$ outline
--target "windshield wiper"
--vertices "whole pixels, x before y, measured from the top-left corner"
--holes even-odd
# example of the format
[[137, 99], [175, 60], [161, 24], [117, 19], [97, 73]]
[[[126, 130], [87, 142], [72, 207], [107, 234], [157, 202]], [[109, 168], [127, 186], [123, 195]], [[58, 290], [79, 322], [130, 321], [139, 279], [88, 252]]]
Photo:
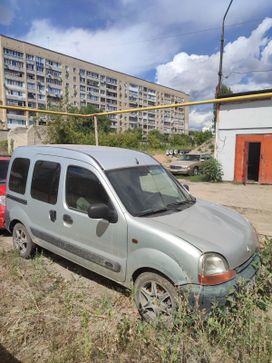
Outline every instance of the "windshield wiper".
[[138, 217], [150, 215], [158, 213], [167, 211], [169, 209], [165, 208], [162, 208], [158, 209], [147, 209], [141, 212], [136, 215]]
[[195, 197], [194, 199], [187, 200], [176, 202], [170, 203], [166, 206], [168, 207], [166, 208], [177, 207], [188, 204], [194, 204], [196, 201]]

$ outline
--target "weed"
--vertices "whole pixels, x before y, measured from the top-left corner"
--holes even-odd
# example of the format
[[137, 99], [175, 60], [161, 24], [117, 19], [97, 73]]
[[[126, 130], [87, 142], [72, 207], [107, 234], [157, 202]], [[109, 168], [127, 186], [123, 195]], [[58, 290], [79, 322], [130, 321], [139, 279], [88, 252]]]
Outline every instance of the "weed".
[[256, 277], [256, 283], [250, 288], [241, 281], [239, 289], [233, 291], [224, 307], [219, 309], [216, 305], [208, 315], [197, 309], [192, 307], [186, 295], [182, 300], [171, 324], [165, 324], [162, 320], [152, 325], [142, 321], [133, 314], [133, 296], [120, 296], [117, 292], [99, 293], [99, 285], [94, 293], [92, 282], [83, 278], [67, 282], [61, 276], [51, 272], [47, 259], [43, 256], [39, 256], [32, 260], [25, 261], [12, 252], [0, 252], [0, 292], [1, 298], [0, 321], [0, 344], [20, 360], [26, 363], [35, 361], [52, 363], [127, 362], [213, 363], [222, 362], [270, 363], [272, 359], [272, 264], [271, 260], [272, 250], [272, 240], [266, 240], [261, 255], [261, 266]]

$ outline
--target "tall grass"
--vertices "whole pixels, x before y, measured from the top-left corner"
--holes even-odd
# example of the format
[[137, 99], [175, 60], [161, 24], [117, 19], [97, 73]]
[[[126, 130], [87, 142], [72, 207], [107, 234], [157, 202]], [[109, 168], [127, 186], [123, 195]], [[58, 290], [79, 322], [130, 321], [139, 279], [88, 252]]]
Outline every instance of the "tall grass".
[[73, 279], [68, 281], [55, 272], [48, 258], [40, 256], [31, 261], [25, 261], [12, 252], [2, 252], [0, 256], [0, 294], [1, 298], [0, 319], [0, 343], [12, 354], [23, 362], [77, 363], [98, 362], [168, 362], [196, 363], [221, 362], [267, 363], [272, 361], [272, 303], [271, 299], [272, 287], [272, 240], [267, 240], [261, 253], [262, 264], [256, 278], [256, 284], [250, 288], [243, 285], [229, 297], [227, 305], [222, 309], [214, 308], [209, 315], [192, 308], [184, 297], [172, 323], [167, 325], [159, 321], [152, 325], [142, 322], [134, 308], [133, 297], [120, 292], [103, 287], [75, 274]]

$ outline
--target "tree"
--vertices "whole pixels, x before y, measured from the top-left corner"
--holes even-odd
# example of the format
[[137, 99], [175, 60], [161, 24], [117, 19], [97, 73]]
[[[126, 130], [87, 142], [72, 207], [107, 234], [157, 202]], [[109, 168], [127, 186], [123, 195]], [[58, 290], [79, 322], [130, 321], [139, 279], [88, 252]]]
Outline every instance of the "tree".
[[[233, 94], [233, 91], [229, 87], [224, 84], [222, 84], [219, 92], [219, 97], [225, 96]], [[217, 107], [218, 109], [218, 104], [214, 104], [213, 107], [213, 115], [214, 113], [213, 122], [213, 129], [215, 130], [216, 117]]]
[[192, 131], [191, 134], [192, 139], [193, 143], [193, 144], [197, 145], [201, 145], [202, 144], [208, 140], [212, 138], [212, 132], [207, 130], [208, 131], [201, 132], [203, 131]]
[[[88, 118], [83, 118], [76, 116], [65, 116], [55, 115], [50, 117], [52, 119], [49, 123], [48, 134], [50, 143], [57, 143], [66, 144], [70, 143], [75, 144], [95, 144], [94, 131], [94, 121], [92, 117]], [[76, 107], [69, 105], [64, 106], [61, 102], [56, 110], [64, 110], [71, 113], [76, 113], [89, 114], [101, 112], [91, 105], [85, 106], [78, 110]], [[100, 132], [108, 133], [110, 131], [110, 127], [111, 121], [105, 116], [97, 116], [98, 124], [98, 128]]]
[[164, 135], [159, 132], [159, 131], [155, 129], [150, 131], [149, 130], [148, 137], [148, 141], [149, 145], [153, 148], [160, 148], [161, 145], [164, 141]]

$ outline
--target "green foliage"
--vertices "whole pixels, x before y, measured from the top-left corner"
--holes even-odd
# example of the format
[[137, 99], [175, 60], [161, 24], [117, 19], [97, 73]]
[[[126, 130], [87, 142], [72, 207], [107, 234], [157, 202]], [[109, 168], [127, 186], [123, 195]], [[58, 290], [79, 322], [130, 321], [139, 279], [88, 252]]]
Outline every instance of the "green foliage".
[[160, 148], [162, 143], [163, 143], [165, 139], [163, 134], [161, 134], [158, 130], [154, 129], [155, 130], [151, 130], [148, 134], [148, 142], [150, 147], [155, 148]]
[[233, 94], [233, 91], [230, 89], [232, 88], [230, 88], [224, 84], [223, 85], [222, 83], [221, 88], [219, 93], [221, 97], [222, 96]]
[[[94, 123], [93, 118], [83, 118], [75, 116], [70, 116], [66, 117], [57, 115], [53, 115], [55, 116], [51, 116], [51, 121], [49, 122], [49, 126], [48, 135], [50, 143], [65, 144], [95, 144], [94, 129]], [[58, 104], [57, 110], [64, 110], [68, 112], [80, 113], [85, 114], [89, 114], [98, 112], [100, 111], [90, 105], [84, 107], [79, 110], [75, 107], [69, 106], [64, 107], [62, 104]], [[99, 126], [99, 130], [103, 133], [104, 132], [109, 132], [110, 128], [110, 121], [107, 117], [103, 116], [98, 116], [97, 118]]]
[[211, 139], [212, 137], [213, 136], [211, 131], [206, 131], [202, 132], [196, 131], [194, 131], [189, 134], [191, 134], [192, 142], [193, 144], [198, 146]]
[[128, 148], [135, 149], [139, 147], [142, 138], [141, 134], [138, 129], [135, 130], [126, 132], [117, 134], [118, 133], [99, 133], [99, 145], [118, 147]]
[[[97, 116], [98, 121], [99, 143], [101, 145], [148, 150], [146, 149], [159, 150], [168, 148], [177, 149], [190, 149], [201, 144], [212, 137], [212, 133], [208, 131], [202, 132], [198, 131], [192, 132], [190, 136], [185, 134], [168, 136], [161, 133], [157, 129], [149, 131], [147, 139], [143, 143], [143, 132], [141, 128], [137, 128], [133, 130], [129, 130], [123, 133], [119, 134], [110, 131], [110, 127], [111, 121], [105, 116]], [[51, 121], [49, 122], [48, 139], [48, 143], [69, 144], [94, 144], [95, 142], [93, 118], [82, 118], [75, 116], [69, 116], [67, 117], [55, 115], [50, 117]], [[50, 109], [57, 110], [61, 110], [73, 113], [91, 114], [100, 112], [92, 106], [89, 105], [80, 109], [60, 102], [59, 104], [52, 105]]]
[[206, 181], [217, 182], [221, 182], [222, 180], [223, 173], [221, 164], [215, 159], [212, 158], [204, 162], [203, 163], [201, 166], [201, 173], [204, 177]]
[[181, 135], [174, 134], [174, 135], [169, 136], [169, 143], [171, 147], [176, 148], [185, 148], [189, 149], [192, 145], [192, 138], [188, 135], [183, 134]]

